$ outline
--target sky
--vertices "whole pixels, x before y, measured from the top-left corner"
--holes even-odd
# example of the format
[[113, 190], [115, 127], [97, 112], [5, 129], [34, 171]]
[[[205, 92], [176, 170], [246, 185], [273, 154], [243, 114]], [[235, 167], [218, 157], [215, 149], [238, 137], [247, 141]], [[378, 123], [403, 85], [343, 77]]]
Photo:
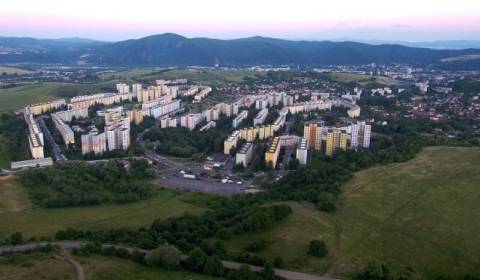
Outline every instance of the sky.
[[189, 37], [207, 37], [225, 39], [247, 37], [256, 35], [292, 39], [320, 40], [325, 39], [349, 39], [407, 41], [462, 40], [480, 40], [480, 0], [292, 0], [131, 0], [127, 1], [101, 0], [0, 0], [0, 36], [23, 36], [45, 38], [81, 37], [109, 41], [116, 41], [169, 32], [176, 33]]

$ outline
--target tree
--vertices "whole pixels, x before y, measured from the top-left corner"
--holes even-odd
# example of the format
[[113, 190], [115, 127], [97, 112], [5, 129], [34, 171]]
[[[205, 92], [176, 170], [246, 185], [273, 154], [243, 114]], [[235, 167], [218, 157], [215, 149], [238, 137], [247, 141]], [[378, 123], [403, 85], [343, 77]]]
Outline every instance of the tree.
[[328, 192], [324, 191], [325, 192], [320, 192], [318, 199], [317, 205], [316, 205], [319, 210], [327, 212], [335, 212], [336, 208], [335, 203], [335, 196], [332, 194]]
[[274, 267], [279, 268], [283, 268], [284, 264], [284, 262], [283, 258], [277, 256], [276, 258], [275, 256], [273, 263]]
[[211, 256], [213, 257], [208, 257], [205, 263], [203, 270], [204, 273], [208, 275], [217, 276], [221, 276], [223, 273], [223, 266], [220, 260], [217, 256]]
[[326, 246], [324, 241], [320, 240], [312, 240], [309, 245], [308, 254], [312, 256], [319, 257], [323, 257], [327, 255], [328, 253]]
[[386, 264], [375, 262], [370, 262], [360, 273], [356, 275], [355, 279], [360, 280], [392, 280], [396, 277], [393, 277], [388, 266]]
[[239, 269], [234, 275], [233, 279], [238, 280], [256, 280], [260, 278], [253, 272], [252, 271], [249, 265], [244, 264], [242, 265], [241, 265]]
[[207, 256], [204, 251], [198, 248], [194, 248], [186, 260], [185, 263], [186, 268], [191, 271], [198, 272], [202, 272], [205, 264], [207, 260]]
[[272, 280], [276, 279], [274, 269], [274, 267], [272, 263], [268, 261], [269, 262], [266, 262], [263, 269], [261, 273], [263, 278], [263, 279], [268, 280]]
[[166, 244], [159, 246], [155, 249], [149, 252], [145, 257], [145, 261], [147, 264], [152, 266], [157, 265], [165, 267], [169, 269], [179, 269], [182, 257], [182, 253], [175, 247], [171, 245]]
[[23, 236], [21, 232], [16, 232], [11, 235], [11, 244], [14, 245], [18, 245], [23, 243]]

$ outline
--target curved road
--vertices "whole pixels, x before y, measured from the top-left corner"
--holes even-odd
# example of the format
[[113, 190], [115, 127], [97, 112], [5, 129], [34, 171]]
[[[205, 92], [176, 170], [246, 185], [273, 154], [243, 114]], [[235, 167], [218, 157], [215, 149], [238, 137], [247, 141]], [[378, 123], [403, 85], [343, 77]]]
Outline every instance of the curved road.
[[[44, 246], [48, 244], [55, 245], [61, 248], [62, 252], [68, 249], [80, 248], [80, 247], [87, 242], [73, 241], [59, 241], [55, 242], [44, 242], [30, 243], [16, 246], [4, 247], [0, 247], [0, 254], [25, 252], [30, 251], [35, 249], [39, 246]], [[337, 280], [326, 276], [320, 276], [279, 269], [275, 269], [275, 274], [280, 277], [289, 280]], [[67, 251], [67, 255], [63, 254], [75, 267], [77, 270], [77, 280], [85, 280], [83, 270], [79, 263], [72, 259]], [[130, 254], [137, 250], [141, 253], [145, 254], [150, 251], [136, 248], [104, 244], [104, 248], [108, 247], [125, 248]], [[223, 266], [228, 269], [233, 269], [237, 270], [244, 264], [230, 261], [222, 261]], [[257, 266], [249, 265], [252, 271], [258, 272], [263, 270], [263, 267]], [[80, 266], [78, 269], [77, 264]]]

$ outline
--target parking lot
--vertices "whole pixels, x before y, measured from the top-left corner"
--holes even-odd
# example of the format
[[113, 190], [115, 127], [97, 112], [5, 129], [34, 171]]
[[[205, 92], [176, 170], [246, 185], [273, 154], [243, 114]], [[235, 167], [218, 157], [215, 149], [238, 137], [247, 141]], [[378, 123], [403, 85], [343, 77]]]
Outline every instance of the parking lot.
[[232, 195], [244, 193], [244, 189], [248, 184], [245, 182], [240, 185], [236, 183], [221, 183], [216, 180], [212, 179], [191, 179], [173, 176], [168, 176], [158, 182], [163, 187], [169, 188], [173, 189], [186, 190], [197, 192], [211, 193], [223, 195]]

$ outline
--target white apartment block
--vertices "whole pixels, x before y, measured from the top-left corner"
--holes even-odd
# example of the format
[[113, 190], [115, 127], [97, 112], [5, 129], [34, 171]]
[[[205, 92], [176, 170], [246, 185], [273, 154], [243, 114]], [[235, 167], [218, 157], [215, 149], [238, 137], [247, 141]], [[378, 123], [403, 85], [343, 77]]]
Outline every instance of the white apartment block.
[[97, 129], [92, 129], [89, 133], [81, 136], [81, 144], [82, 154], [86, 154], [92, 152], [96, 154], [100, 154], [106, 151], [107, 150], [106, 143], [106, 138], [105, 133], [99, 133]]
[[353, 123], [351, 126], [351, 149], [355, 149], [360, 146], [363, 148], [369, 148], [370, 146], [371, 130], [371, 125], [367, 124], [363, 121], [358, 121], [360, 122]]
[[305, 138], [301, 138], [300, 142], [298, 144], [296, 151], [296, 158], [299, 162], [300, 165], [306, 165], [308, 157], [308, 150], [307, 141]]
[[237, 128], [246, 117], [247, 119], [248, 113], [249, 112], [245, 110], [241, 112], [240, 112], [238, 116], [232, 121], [232, 126], [233, 128]]
[[268, 114], [268, 110], [269, 109], [265, 108], [261, 110], [260, 111], [256, 116], [253, 121], [253, 124], [254, 126], [261, 125], [265, 122], [265, 120]]
[[64, 122], [55, 112], [51, 115], [53, 123], [55, 124], [56, 128], [59, 132], [60, 133], [65, 144], [67, 147], [69, 144], [73, 144], [75, 143], [75, 139], [73, 130], [69, 127], [69, 125]]
[[188, 114], [181, 117], [181, 126], [189, 129], [190, 130], [194, 130], [197, 125], [204, 120], [202, 114]]
[[176, 127], [177, 127], [177, 118], [175, 117], [169, 118], [171, 117], [166, 116], [162, 118], [161, 118], [160, 122], [161, 126], [161, 128]]
[[163, 104], [158, 105], [151, 108], [150, 109], [149, 115], [158, 118], [176, 111], [180, 109], [180, 100], [176, 100]]
[[116, 84], [116, 88], [118, 93], [121, 94], [125, 94], [130, 92], [130, 86], [128, 84], [122, 83], [118, 83], [120, 84]]
[[143, 87], [142, 88], [142, 84], [136, 83], [137, 84], [132, 84], [132, 93], [136, 94], [135, 95], [140, 92], [141, 92]]
[[248, 167], [252, 159], [253, 155], [253, 145], [251, 142], [247, 142], [242, 146], [236, 155], [236, 165], [241, 164], [245, 167]]
[[209, 122], [205, 125], [198, 130], [200, 131], [204, 131], [216, 126], [216, 122], [212, 121]]
[[64, 111], [60, 111], [55, 113], [59, 118], [65, 122], [71, 122], [73, 118], [77, 119], [82, 118], [87, 118], [88, 116], [88, 109], [86, 108], [79, 108], [77, 109], [72, 109]]

